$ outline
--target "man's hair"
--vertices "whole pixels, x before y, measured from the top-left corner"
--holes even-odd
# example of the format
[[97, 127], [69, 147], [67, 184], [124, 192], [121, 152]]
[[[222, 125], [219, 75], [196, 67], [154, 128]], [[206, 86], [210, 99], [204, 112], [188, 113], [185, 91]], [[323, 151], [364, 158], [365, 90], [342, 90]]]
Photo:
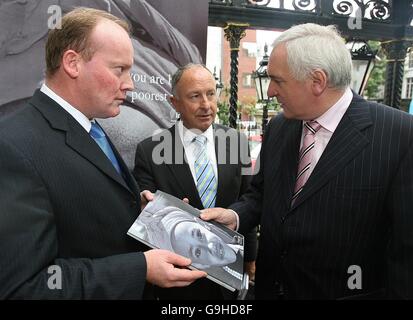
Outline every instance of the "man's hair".
[[62, 18], [61, 24], [61, 28], [54, 29], [49, 32], [46, 44], [46, 75], [49, 77], [55, 74], [60, 67], [64, 52], [68, 50], [73, 50], [82, 55], [82, 56], [87, 62], [92, 58], [95, 51], [90, 42], [90, 37], [92, 32], [96, 26], [102, 19], [106, 19], [112, 21], [120, 26], [130, 35], [130, 27], [127, 22], [105, 11], [89, 8], [79, 7], [68, 13]]
[[336, 27], [332, 25], [326, 26], [310, 23], [294, 26], [282, 33], [274, 42], [274, 48], [281, 44], [285, 44], [287, 55], [287, 60], [288, 66], [293, 77], [297, 80], [302, 81], [310, 77], [312, 72], [317, 69], [323, 70], [328, 75], [328, 85], [333, 88], [342, 89], [349, 86], [351, 82], [352, 70], [352, 62], [350, 53], [345, 44], [344, 40], [339, 33]]
[[203, 64], [195, 63], [189, 63], [187, 64], [179, 67], [175, 73], [173, 74], [171, 82], [172, 92], [172, 94], [176, 97], [177, 95], [176, 88], [183, 74], [186, 70], [191, 69], [196, 67], [200, 67], [206, 69], [212, 75], [211, 71]]

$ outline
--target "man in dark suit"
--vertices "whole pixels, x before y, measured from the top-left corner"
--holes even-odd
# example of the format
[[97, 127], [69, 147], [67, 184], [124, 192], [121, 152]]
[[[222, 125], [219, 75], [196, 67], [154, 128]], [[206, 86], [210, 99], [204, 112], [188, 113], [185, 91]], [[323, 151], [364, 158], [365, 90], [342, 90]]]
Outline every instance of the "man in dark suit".
[[[383, 105], [368, 102], [350, 90], [352, 62], [343, 40], [333, 26], [321, 26], [314, 24], [305, 24], [292, 27], [277, 38], [269, 61], [268, 72], [271, 81], [268, 91], [269, 96], [275, 96], [282, 105], [284, 112], [272, 120], [266, 132], [260, 157], [260, 171], [253, 179], [249, 192], [238, 202], [229, 207], [239, 215], [239, 230], [261, 224], [260, 243], [257, 259], [256, 297], [260, 299], [332, 299], [413, 298], [413, 120], [410, 115]], [[215, 219], [233, 228], [237, 225], [233, 211], [225, 209], [209, 209], [200, 216], [206, 220]]]
[[138, 299], [142, 297], [146, 280], [160, 286], [187, 285], [206, 273], [181, 268], [189, 265], [190, 260], [163, 250], [152, 250], [142, 253], [138, 242], [127, 236], [126, 232], [140, 212], [141, 204], [138, 186], [116, 150], [94, 119], [116, 116], [127, 91], [133, 88], [130, 72], [133, 61], [133, 49], [126, 23], [103, 11], [79, 8], [66, 15], [62, 21], [62, 28], [50, 31], [46, 47], [47, 74], [46, 82], [25, 107], [0, 123], [0, 226], [0, 298], [35, 299]]
[[[227, 206], [235, 201], [246, 191], [250, 181], [250, 160], [248, 156], [248, 144], [245, 136], [230, 128], [214, 124], [217, 108], [215, 81], [211, 73], [205, 66], [198, 64], [189, 64], [178, 69], [172, 79], [172, 93], [171, 102], [182, 119], [176, 125], [145, 140], [138, 145], [136, 154], [135, 167], [133, 173], [140, 187], [154, 192], [160, 190], [173, 195], [181, 199], [187, 198], [192, 206], [201, 209], [213, 206]], [[216, 299], [222, 297], [219, 286], [205, 279], [201, 279], [187, 288], [160, 290], [160, 297], [183, 299]], [[212, 167], [211, 175], [217, 177], [210, 185], [216, 184], [213, 194], [209, 199], [214, 201], [203, 201], [203, 192], [198, 186], [201, 179], [197, 175], [197, 148], [195, 140], [199, 136], [205, 137], [206, 153]], [[251, 273], [254, 269], [257, 242], [255, 229], [252, 231], [248, 230], [245, 252], [246, 269]], [[162, 155], [157, 153], [159, 148], [165, 146]]]

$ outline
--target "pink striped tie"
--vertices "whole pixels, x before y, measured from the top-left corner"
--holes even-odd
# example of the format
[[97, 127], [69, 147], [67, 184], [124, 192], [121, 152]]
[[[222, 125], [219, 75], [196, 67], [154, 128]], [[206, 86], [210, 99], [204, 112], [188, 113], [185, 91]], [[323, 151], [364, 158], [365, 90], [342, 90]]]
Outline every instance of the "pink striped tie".
[[309, 177], [309, 174], [314, 151], [315, 134], [321, 127], [321, 125], [315, 121], [305, 122], [304, 129], [304, 134], [303, 144], [299, 156], [300, 156], [299, 161], [298, 172], [295, 186], [291, 204], [293, 205], [299, 194], [302, 192], [303, 188]]

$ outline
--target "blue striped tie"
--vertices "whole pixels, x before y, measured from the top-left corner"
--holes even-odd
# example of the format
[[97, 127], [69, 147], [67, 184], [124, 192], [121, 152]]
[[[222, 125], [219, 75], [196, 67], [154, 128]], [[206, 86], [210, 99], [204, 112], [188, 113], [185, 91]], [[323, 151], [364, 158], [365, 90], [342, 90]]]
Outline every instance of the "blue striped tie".
[[101, 128], [97, 123], [93, 122], [90, 124], [92, 124], [91, 129], [89, 133], [91, 136], [99, 146], [113, 165], [118, 173], [121, 174], [121, 171], [120, 166], [114, 153], [107, 139], [105, 134]]
[[206, 144], [207, 138], [201, 135], [194, 138], [195, 146], [195, 161], [194, 165], [197, 182], [197, 186], [198, 192], [204, 208], [209, 208], [215, 206], [217, 186], [217, 181], [212, 165], [209, 160], [207, 153], [207, 146]]

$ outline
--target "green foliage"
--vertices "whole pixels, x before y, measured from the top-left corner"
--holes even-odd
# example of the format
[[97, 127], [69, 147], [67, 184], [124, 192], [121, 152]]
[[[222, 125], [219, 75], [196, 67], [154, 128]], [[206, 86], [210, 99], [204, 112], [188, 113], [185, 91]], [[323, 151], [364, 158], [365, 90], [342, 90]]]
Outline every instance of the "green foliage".
[[267, 106], [268, 110], [274, 110], [278, 113], [282, 111], [281, 104], [276, 101], [276, 99], [272, 99], [268, 102]]
[[224, 87], [219, 98], [217, 105], [217, 115], [219, 119], [221, 124], [228, 126], [229, 124], [229, 104], [230, 88], [228, 87]]
[[218, 102], [217, 107], [218, 105], [217, 115], [219, 119], [221, 124], [228, 126], [229, 124], [229, 106], [228, 102], [224, 101], [225, 102]]
[[242, 103], [239, 100], [238, 103], [238, 110], [240, 113], [247, 114], [250, 118], [254, 117], [257, 113], [258, 111], [256, 107], [256, 104], [255, 97], [251, 97], [255, 99], [250, 101]]
[[385, 81], [385, 77], [386, 65], [387, 64], [384, 52], [380, 48], [380, 41], [368, 41], [369, 45], [373, 51], [378, 50], [377, 56], [382, 60], [376, 60], [376, 63], [371, 73], [367, 84], [363, 94], [367, 97], [371, 99], [380, 99], [379, 93], [381, 92], [380, 87], [384, 85]]

